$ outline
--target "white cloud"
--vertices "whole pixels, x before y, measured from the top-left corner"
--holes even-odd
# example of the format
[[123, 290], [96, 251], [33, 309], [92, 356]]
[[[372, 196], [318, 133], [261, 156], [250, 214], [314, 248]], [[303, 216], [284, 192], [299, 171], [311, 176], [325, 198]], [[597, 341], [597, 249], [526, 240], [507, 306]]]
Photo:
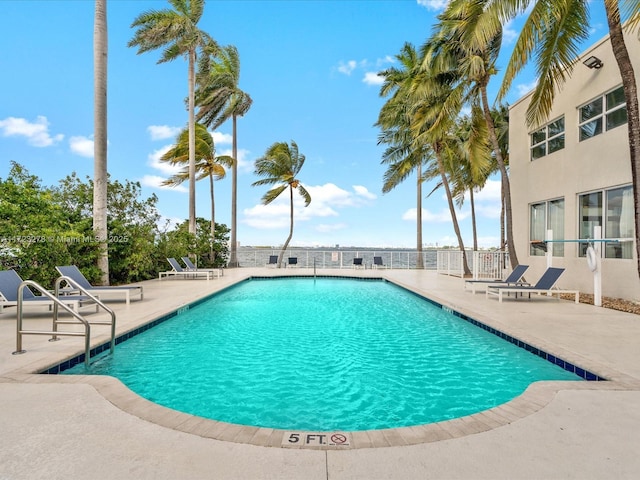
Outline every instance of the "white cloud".
[[174, 146], [172, 145], [165, 145], [148, 155], [148, 160], [147, 164], [154, 169], [158, 170], [168, 177], [180, 171], [181, 167], [177, 165], [173, 165], [167, 162], [160, 161], [160, 158], [169, 150]]
[[368, 191], [366, 187], [358, 185], [354, 185], [353, 188], [357, 195], [367, 199], [369, 200], [373, 200], [377, 198], [378, 197], [374, 194]]
[[153, 188], [163, 189], [164, 190], [172, 190], [180, 192], [188, 192], [188, 189], [183, 185], [174, 186], [170, 186], [162, 185], [162, 182], [167, 178], [154, 175], [144, 175], [140, 180], [141, 185]]
[[[351, 207], [356, 208], [366, 204], [374, 197], [365, 187], [354, 187], [354, 192], [350, 192], [331, 183], [317, 186], [305, 186], [312, 199], [311, 205], [304, 207], [304, 201], [300, 195], [294, 194], [294, 222], [307, 221], [314, 218], [338, 217], [338, 209]], [[269, 205], [260, 204], [243, 211], [244, 217], [243, 223], [259, 229], [280, 229], [289, 226], [290, 218], [289, 219], [290, 209], [288, 195], [283, 193]], [[327, 223], [315, 228], [330, 228]]]
[[351, 74], [355, 69], [358, 63], [354, 60], [350, 60], [346, 62], [340, 61], [338, 66], [337, 69], [340, 73], [342, 73], [346, 75], [351, 75]]
[[516, 86], [516, 90], [517, 90], [519, 96], [523, 96], [527, 94], [533, 90], [536, 86], [538, 82], [537, 78], [529, 83], [525, 84], [520, 84]]
[[173, 127], [165, 125], [159, 126], [154, 125], [147, 127], [147, 131], [148, 131], [152, 140], [162, 140], [170, 138], [175, 138], [182, 129], [182, 127]]
[[503, 27], [503, 41], [505, 45], [513, 43], [517, 38], [520, 32], [514, 26], [514, 20], [509, 20]]
[[46, 117], [42, 116], [37, 116], [36, 121], [32, 123], [23, 118], [9, 117], [0, 121], [0, 130], [5, 137], [14, 136], [22, 136], [27, 138], [28, 144], [37, 147], [45, 147], [53, 145], [63, 140], [64, 135], [60, 134], [51, 136], [49, 132], [49, 123]]
[[376, 64], [376, 66], [381, 67], [387, 64], [392, 64], [396, 62], [395, 58], [389, 55], [385, 56], [385, 57], [377, 59]]
[[439, 11], [444, 10], [450, 0], [417, 0], [417, 4], [426, 8], [429, 10]]
[[484, 187], [481, 191], [475, 193], [474, 198], [476, 202], [501, 202], [501, 180], [487, 180]]
[[377, 73], [379, 72], [366, 72], [362, 80], [364, 84], [371, 85], [380, 85], [384, 82], [384, 78]]
[[231, 134], [227, 134], [215, 131], [214, 132], [210, 132], [212, 136], [214, 141], [214, 145], [224, 144], [232, 144], [232, 141], [233, 137]]
[[[249, 173], [253, 171], [254, 167], [254, 162], [246, 159], [249, 153], [249, 151], [245, 149], [238, 149], [237, 151], [238, 173]], [[223, 150], [217, 150], [216, 153], [217, 156], [232, 156], [232, 149], [227, 149]]]
[[69, 145], [70, 149], [74, 154], [85, 157], [90, 158], [94, 158], [94, 141], [90, 138], [82, 136], [72, 136], [69, 140]]

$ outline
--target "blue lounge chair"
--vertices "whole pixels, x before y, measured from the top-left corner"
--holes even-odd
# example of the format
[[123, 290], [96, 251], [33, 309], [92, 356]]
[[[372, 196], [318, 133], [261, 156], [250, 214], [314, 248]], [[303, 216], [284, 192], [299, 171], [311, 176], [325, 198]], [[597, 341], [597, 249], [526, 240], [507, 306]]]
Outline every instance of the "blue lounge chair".
[[486, 291], [487, 298], [491, 295], [497, 295], [500, 303], [502, 302], [503, 294], [516, 293], [515, 297], [517, 300], [517, 293], [521, 294], [528, 293], [530, 299], [531, 293], [544, 294], [548, 296], [553, 296], [554, 292], [558, 294], [559, 299], [561, 294], [571, 294], [575, 296], [575, 303], [579, 303], [579, 291], [571, 290], [563, 290], [555, 288], [555, 284], [564, 271], [564, 268], [559, 268], [549, 267], [535, 285], [531, 286], [520, 285], [518, 286], [489, 286]]
[[167, 258], [167, 261], [171, 264], [172, 270], [159, 273], [159, 279], [162, 280], [163, 276], [166, 277], [172, 276], [177, 277], [181, 276], [181, 277], [194, 279], [205, 275], [208, 281], [212, 276], [212, 271], [192, 271], [185, 269], [179, 264], [175, 258]]
[[56, 266], [56, 268], [61, 275], [69, 278], [91, 294], [102, 297], [104, 295], [119, 295], [124, 296], [126, 304], [129, 304], [131, 296], [139, 296], [141, 301], [143, 298], [143, 286], [93, 286], [86, 278], [76, 265], [72, 266]]
[[511, 286], [523, 285], [527, 286], [531, 284], [523, 281], [522, 278], [529, 266], [520, 264], [514, 268], [508, 277], [503, 280], [489, 280], [485, 279], [471, 280], [465, 280], [464, 286], [466, 291], [468, 285], [471, 287], [472, 293], [476, 294], [476, 286], [481, 285], [494, 286], [498, 285]]
[[375, 256], [374, 255], [373, 260], [372, 268], [378, 269], [379, 268], [386, 268], [386, 267], [383, 262], [383, 260], [381, 256]]
[[199, 268], [193, 263], [189, 257], [180, 257], [186, 266], [188, 271], [203, 272], [210, 272], [215, 273], [218, 278], [223, 274], [222, 268]]
[[353, 259], [353, 263], [352, 268], [364, 268], [363, 259], [361, 258], [357, 257]]
[[278, 256], [276, 255], [271, 255], [270, 257], [269, 255], [269, 260], [267, 264], [268, 267], [274, 267], [277, 265], [278, 261]]
[[[18, 302], [18, 289], [24, 280], [13, 270], [7, 270], [5, 271], [0, 271], [0, 314], [7, 307], [16, 306]], [[23, 307], [30, 306], [43, 306], [52, 307], [55, 301], [45, 296], [36, 296], [27, 286], [22, 290]], [[77, 311], [83, 302], [94, 303], [89, 297], [76, 295], [63, 295], [58, 297], [60, 301], [74, 310]]]
[[289, 268], [293, 268], [298, 266], [298, 261], [297, 257], [288, 257], [287, 267]]

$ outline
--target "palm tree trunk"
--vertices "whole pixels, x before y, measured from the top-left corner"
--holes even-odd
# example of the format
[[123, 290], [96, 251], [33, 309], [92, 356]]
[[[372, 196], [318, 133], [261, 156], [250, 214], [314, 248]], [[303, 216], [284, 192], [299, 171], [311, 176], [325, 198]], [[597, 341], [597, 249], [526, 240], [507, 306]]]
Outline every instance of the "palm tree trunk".
[[293, 234], [294, 218], [293, 192], [293, 187], [289, 184], [290, 192], [290, 228], [289, 235], [284, 244], [279, 256], [278, 263], [278, 268], [281, 268], [281, 266], [284, 254], [288, 246]]
[[232, 184], [231, 215], [231, 229], [230, 240], [231, 244], [230, 249], [230, 256], [229, 267], [239, 267], [239, 263], [237, 257], [237, 144], [236, 125], [237, 119], [236, 115], [232, 115], [232, 155], [233, 159], [232, 172]]
[[107, 33], [107, 19], [106, 0], [95, 0], [94, 30], [94, 180], [93, 203], [93, 226], [94, 234], [98, 241], [98, 256], [97, 265], [101, 273], [100, 278], [100, 285], [109, 285], [109, 264], [107, 234], [107, 189], [108, 183], [107, 160], [107, 54], [108, 50]]
[[609, 27], [611, 44], [621, 76], [626, 100], [630, 157], [634, 198], [635, 240], [637, 267], [640, 276], [640, 180], [639, 176], [640, 168], [640, 110], [638, 102], [638, 94], [634, 71], [624, 39], [618, 6], [618, 2], [605, 1], [605, 8]]
[[443, 186], [445, 190], [449, 207], [453, 225], [458, 241], [460, 249], [462, 253], [464, 274], [466, 276], [470, 276], [471, 272], [468, 265], [465, 248], [460, 231], [452, 195], [446, 175], [444, 165], [441, 158], [440, 149], [436, 146], [434, 146], [435, 155], [442, 181]]
[[470, 197], [471, 218], [472, 220], [473, 242], [473, 252], [478, 251], [478, 246], [477, 227], [476, 222], [475, 207], [473, 187], [469, 189]]
[[195, 93], [195, 72], [196, 52], [194, 47], [189, 52], [189, 71], [188, 75], [189, 91], [189, 96], [188, 100], [189, 108], [188, 119], [189, 141], [189, 205], [189, 233], [196, 235], [196, 224], [195, 185], [196, 181], [195, 150], [195, 101], [194, 97]]
[[418, 163], [417, 168], [417, 256], [416, 269], [424, 269], [423, 252], [422, 222], [422, 174], [421, 163]]
[[501, 203], [500, 226], [500, 250], [504, 252], [505, 250], [505, 242], [506, 244], [505, 235], [505, 209], [504, 190], [501, 184]]
[[509, 178], [495, 130], [495, 126], [490, 112], [486, 89], [486, 85], [481, 85], [482, 106], [489, 133], [491, 143], [501, 175], [502, 189], [504, 197], [506, 224], [506, 231], [507, 245], [511, 267], [514, 268], [519, 264], [518, 260], [513, 236], [512, 217], [512, 210]]
[[211, 173], [209, 174], [210, 184], [211, 208], [211, 238], [210, 255], [211, 261], [215, 261], [215, 251], [214, 247], [215, 237], [215, 208], [214, 185], [214, 181], [213, 174]]

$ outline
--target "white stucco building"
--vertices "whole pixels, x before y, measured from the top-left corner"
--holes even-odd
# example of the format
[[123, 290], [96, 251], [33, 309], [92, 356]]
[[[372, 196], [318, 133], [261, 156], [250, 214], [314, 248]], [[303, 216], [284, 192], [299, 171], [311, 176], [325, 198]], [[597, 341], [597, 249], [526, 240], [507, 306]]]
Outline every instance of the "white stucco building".
[[[513, 230], [519, 263], [530, 265], [529, 278], [535, 281], [547, 267], [544, 251], [531, 245], [533, 240], [544, 240], [546, 230], [552, 230], [554, 239], [571, 240], [593, 238], [595, 226], [601, 226], [603, 238], [619, 240], [601, 245], [602, 295], [640, 301], [640, 283], [636, 263], [632, 183], [625, 102], [620, 75], [608, 36], [585, 51], [561, 91], [556, 94], [553, 109], [546, 124], [535, 130], [527, 127], [525, 117], [531, 94], [526, 95], [510, 107], [509, 129], [511, 190], [513, 209]], [[594, 293], [594, 280], [586, 258], [587, 243], [578, 242], [548, 244], [553, 250], [552, 265], [567, 268], [559, 282], [561, 287]], [[640, 41], [635, 33], [625, 37], [637, 79], [640, 79]], [[599, 68], [591, 68], [581, 63], [593, 56], [602, 63]]]

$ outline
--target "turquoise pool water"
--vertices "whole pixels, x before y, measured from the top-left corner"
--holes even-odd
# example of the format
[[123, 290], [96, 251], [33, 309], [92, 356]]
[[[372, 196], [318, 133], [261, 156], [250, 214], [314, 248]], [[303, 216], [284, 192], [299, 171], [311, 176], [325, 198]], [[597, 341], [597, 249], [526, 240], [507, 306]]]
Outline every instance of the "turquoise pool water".
[[380, 429], [429, 423], [472, 414], [509, 401], [537, 380], [576, 380], [580, 378], [465, 321], [411, 293], [388, 282], [326, 278], [287, 278], [246, 281], [117, 346], [115, 355], [107, 355], [95, 362], [88, 372], [82, 364], [63, 373], [112, 375], [138, 394], [161, 405], [192, 414], [231, 423], [283, 429], [323, 431]]

